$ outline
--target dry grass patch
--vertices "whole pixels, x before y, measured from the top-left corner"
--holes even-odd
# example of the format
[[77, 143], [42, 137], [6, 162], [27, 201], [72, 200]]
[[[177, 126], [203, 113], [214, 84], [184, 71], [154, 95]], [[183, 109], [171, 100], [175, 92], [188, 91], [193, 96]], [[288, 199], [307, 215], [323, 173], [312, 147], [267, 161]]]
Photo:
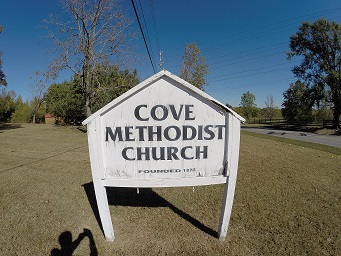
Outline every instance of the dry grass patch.
[[[134, 189], [116, 188], [108, 189], [110, 207], [116, 238], [114, 242], [106, 242], [96, 219], [96, 209], [92, 185], [86, 135], [72, 127], [57, 127], [45, 125], [23, 125], [19, 128], [0, 130], [0, 204], [1, 214], [0, 225], [2, 233], [0, 240], [2, 255], [49, 255], [54, 248], [75, 249], [73, 255], [89, 255], [91, 250], [99, 255], [341, 255], [341, 177], [340, 172], [341, 156], [314, 148], [305, 147], [243, 133], [241, 140], [240, 165], [237, 182], [236, 195], [228, 234], [225, 242], [219, 242], [216, 236], [222, 198], [223, 186], [219, 185], [193, 188], [177, 188], [143, 189], [138, 195]], [[71, 233], [73, 243], [79, 236], [79, 244], [71, 243], [68, 239]], [[89, 231], [91, 235], [82, 233], [86, 227]]]

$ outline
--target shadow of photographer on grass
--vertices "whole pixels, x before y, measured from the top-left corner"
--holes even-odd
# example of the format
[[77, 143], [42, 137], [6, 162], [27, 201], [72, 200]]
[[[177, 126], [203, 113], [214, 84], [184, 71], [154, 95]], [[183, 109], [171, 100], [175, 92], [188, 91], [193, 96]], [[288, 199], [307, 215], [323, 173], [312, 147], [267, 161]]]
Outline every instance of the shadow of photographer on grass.
[[85, 237], [88, 237], [89, 239], [90, 256], [96, 256], [98, 255], [97, 250], [92, 233], [89, 229], [84, 228], [84, 230], [73, 242], [72, 233], [69, 231], [64, 231], [59, 237], [60, 249], [56, 248], [52, 250], [50, 255], [53, 256], [72, 256], [77, 247], [78, 247]]

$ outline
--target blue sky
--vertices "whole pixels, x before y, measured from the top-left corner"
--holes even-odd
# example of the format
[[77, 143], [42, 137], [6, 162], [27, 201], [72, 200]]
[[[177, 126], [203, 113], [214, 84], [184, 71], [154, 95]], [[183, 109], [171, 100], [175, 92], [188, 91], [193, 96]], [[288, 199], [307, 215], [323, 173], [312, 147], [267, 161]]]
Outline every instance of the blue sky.
[[[341, 2], [337, 0], [283, 0], [279, 1], [267, 0], [250, 1], [242, 0], [235, 1], [225, 0], [199, 1], [191, 0], [184, 1], [140, 0], [146, 22], [154, 64], [159, 72], [159, 49], [163, 52], [163, 67], [173, 73], [178, 74], [185, 44], [194, 42], [198, 45], [210, 68], [207, 78], [209, 84], [205, 89], [207, 93], [223, 103], [227, 103], [238, 107], [242, 93], [249, 91], [256, 96], [256, 102], [259, 107], [264, 107], [264, 102], [267, 96], [273, 95], [276, 106], [280, 107], [283, 100], [283, 93], [295, 79], [290, 70], [298, 60], [286, 60], [286, 53], [289, 49], [289, 37], [296, 32], [302, 22], [308, 20], [312, 22], [321, 17], [341, 23]], [[53, 47], [51, 42], [44, 38], [45, 31], [40, 28], [43, 20], [47, 18], [49, 13], [64, 15], [58, 1], [46, 0], [14, 1], [1, 1], [0, 6], [1, 13], [0, 22], [3, 27], [3, 31], [0, 35], [0, 49], [3, 53], [3, 70], [6, 74], [8, 85], [7, 90], [13, 90], [24, 98], [29, 100], [32, 96], [30, 90], [33, 80], [29, 77], [37, 70], [45, 71], [51, 60], [51, 54], [47, 51]], [[139, 77], [143, 80], [154, 74], [141, 36], [135, 40], [137, 61], [131, 67], [137, 69]], [[138, 31], [138, 25], [132, 8], [131, 1], [123, 1], [122, 5], [127, 14], [133, 21], [133, 25]], [[57, 80], [59, 82], [70, 78], [70, 72], [63, 72]], [[139, 7], [139, 1], [135, 0], [135, 4]], [[154, 12], [154, 23], [152, 16]]]

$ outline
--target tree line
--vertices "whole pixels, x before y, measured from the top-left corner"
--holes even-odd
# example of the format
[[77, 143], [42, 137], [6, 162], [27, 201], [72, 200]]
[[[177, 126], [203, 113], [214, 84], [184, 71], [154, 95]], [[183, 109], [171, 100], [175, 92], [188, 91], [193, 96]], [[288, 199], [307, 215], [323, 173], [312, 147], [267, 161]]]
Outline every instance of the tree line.
[[264, 102], [266, 107], [262, 108], [257, 107], [255, 95], [249, 91], [246, 92], [241, 95], [241, 100], [239, 106], [240, 107], [234, 107], [229, 104], [226, 104], [226, 106], [234, 110], [248, 120], [255, 118], [262, 118], [266, 119], [271, 120], [275, 118], [283, 118], [281, 110], [274, 104], [274, 100], [272, 95], [268, 95], [265, 100]]
[[[243, 93], [239, 107], [233, 107], [227, 103], [226, 106], [227, 106], [246, 118], [246, 120], [250, 120], [250, 122], [255, 122], [256, 119], [260, 120], [262, 119], [268, 123], [270, 123], [276, 119], [285, 119], [288, 123], [292, 124], [307, 123], [315, 121], [325, 121], [332, 120], [333, 116], [333, 111], [330, 107], [322, 106], [318, 108], [309, 108], [309, 117], [304, 112], [307, 107], [308, 102], [302, 101], [296, 97], [291, 95], [289, 96], [291, 106], [284, 108], [280, 108], [275, 106], [273, 96], [269, 94], [264, 101], [265, 107], [261, 108], [257, 107], [255, 95], [249, 91], [245, 92], [247, 93]], [[288, 90], [290, 94], [292, 93], [292, 89], [289, 88]], [[287, 113], [287, 111], [292, 111], [292, 113]]]

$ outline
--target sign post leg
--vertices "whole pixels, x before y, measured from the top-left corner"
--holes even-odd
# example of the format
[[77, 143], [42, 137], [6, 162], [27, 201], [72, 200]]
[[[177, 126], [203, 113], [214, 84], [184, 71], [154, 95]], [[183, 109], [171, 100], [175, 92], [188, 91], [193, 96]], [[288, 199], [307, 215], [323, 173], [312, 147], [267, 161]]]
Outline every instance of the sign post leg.
[[231, 179], [229, 176], [228, 181], [225, 185], [224, 190], [223, 201], [218, 231], [218, 237], [220, 241], [224, 241], [226, 237], [228, 229], [230, 219], [231, 215], [233, 202], [234, 194], [234, 189], [233, 187], [233, 191], [231, 191], [233, 186]]
[[230, 220], [235, 191], [237, 175], [238, 167], [239, 154], [240, 142], [240, 121], [232, 119], [231, 124], [231, 132], [229, 136], [229, 143], [231, 143], [229, 160], [230, 164], [229, 169], [229, 175], [226, 183], [224, 189], [223, 201], [218, 231], [218, 237], [220, 241], [224, 241], [226, 237]]
[[98, 209], [103, 229], [104, 233], [105, 236], [108, 241], [114, 241], [114, 232], [110, 213], [107, 196], [106, 189], [102, 184], [101, 180], [98, 180], [94, 179], [94, 186], [97, 204]]
[[101, 163], [102, 156], [99, 152], [100, 152], [99, 147], [99, 142], [102, 140], [100, 134], [96, 131], [100, 130], [100, 124], [99, 120], [96, 120], [88, 125], [88, 131], [89, 151], [93, 182], [98, 210], [99, 212], [101, 222], [105, 236], [108, 241], [114, 241], [114, 232], [111, 218], [109, 208], [106, 189], [103, 183], [101, 175], [101, 171], [99, 171], [103, 169], [102, 161]]

